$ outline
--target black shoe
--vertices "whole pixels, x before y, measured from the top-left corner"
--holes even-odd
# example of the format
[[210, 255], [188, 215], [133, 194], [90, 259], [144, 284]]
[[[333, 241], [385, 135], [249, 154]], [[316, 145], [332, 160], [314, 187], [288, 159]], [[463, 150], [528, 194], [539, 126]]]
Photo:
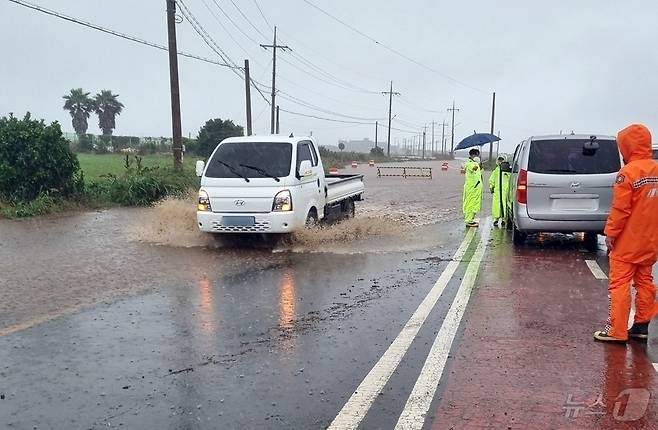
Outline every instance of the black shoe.
[[606, 342], [619, 343], [624, 343], [628, 342], [624, 339], [621, 339], [610, 336], [606, 331], [596, 331], [594, 334], [594, 339], [598, 341]]
[[649, 323], [647, 322], [645, 323], [634, 323], [632, 327], [628, 331], [629, 337], [639, 339], [648, 339], [648, 329]]
[[498, 220], [496, 220], [493, 222], [493, 226], [496, 226], [497, 228], [498, 224]]

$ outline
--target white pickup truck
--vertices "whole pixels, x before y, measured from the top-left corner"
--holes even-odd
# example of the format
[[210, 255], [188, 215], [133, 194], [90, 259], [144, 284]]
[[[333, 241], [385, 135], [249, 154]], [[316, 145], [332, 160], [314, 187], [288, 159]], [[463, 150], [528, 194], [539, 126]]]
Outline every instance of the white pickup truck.
[[197, 220], [200, 231], [212, 233], [290, 233], [328, 218], [354, 215], [356, 201], [361, 201], [364, 192], [363, 175], [337, 175], [325, 176], [317, 145], [311, 137], [287, 137], [274, 135], [229, 138], [222, 141], [213, 152], [207, 163], [197, 161], [196, 172], [201, 179], [197, 208]]

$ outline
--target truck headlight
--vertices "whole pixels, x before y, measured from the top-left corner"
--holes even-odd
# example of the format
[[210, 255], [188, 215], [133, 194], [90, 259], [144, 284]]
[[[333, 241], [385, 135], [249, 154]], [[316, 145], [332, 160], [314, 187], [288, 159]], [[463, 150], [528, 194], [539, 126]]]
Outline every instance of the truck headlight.
[[290, 191], [285, 190], [278, 193], [274, 198], [272, 210], [274, 212], [279, 212], [292, 211], [292, 199]]
[[201, 190], [199, 191], [197, 208], [198, 211], [211, 211], [211, 207], [209, 198], [208, 194], [205, 190]]

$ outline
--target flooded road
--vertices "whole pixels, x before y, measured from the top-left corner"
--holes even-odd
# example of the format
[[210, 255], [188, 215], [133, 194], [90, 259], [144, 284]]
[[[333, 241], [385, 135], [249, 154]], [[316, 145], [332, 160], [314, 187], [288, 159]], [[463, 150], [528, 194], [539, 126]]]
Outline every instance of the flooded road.
[[[0, 428], [67, 428], [192, 429], [349, 428], [532, 428], [536, 413], [549, 414], [556, 427], [615, 428], [616, 421], [563, 421], [563, 395], [584, 382], [609, 381], [626, 366], [641, 365], [643, 388], [653, 390], [658, 376], [649, 376], [656, 341], [650, 341], [645, 351], [620, 361], [597, 360], [607, 349], [588, 340], [597, 324], [606, 318], [605, 282], [595, 279], [584, 261], [595, 260], [607, 272], [605, 253], [587, 251], [579, 237], [537, 237], [521, 250], [513, 250], [508, 233], [485, 223], [479, 231], [465, 232], [460, 213], [462, 175], [455, 168], [443, 173], [436, 167], [433, 180], [376, 177], [375, 170], [366, 166], [348, 170], [366, 173], [366, 200], [357, 206], [357, 218], [275, 243], [220, 241], [197, 233], [191, 204], [171, 200], [150, 209], [117, 209], [22, 221], [0, 221], [0, 395]], [[514, 353], [554, 333], [570, 338], [548, 342], [565, 355], [544, 351], [540, 362], [557, 369], [556, 358], [567, 365], [554, 390], [539, 394], [548, 381], [526, 375], [541, 364]], [[525, 403], [515, 397], [528, 391], [505, 389], [510, 374], [515, 375], [515, 384], [532, 384], [536, 398]], [[638, 428], [652, 428], [657, 408], [653, 399]], [[586, 294], [574, 289], [562, 290], [567, 282], [591, 287]], [[590, 356], [586, 378], [576, 364]], [[560, 321], [575, 320], [569, 330], [560, 331]]]

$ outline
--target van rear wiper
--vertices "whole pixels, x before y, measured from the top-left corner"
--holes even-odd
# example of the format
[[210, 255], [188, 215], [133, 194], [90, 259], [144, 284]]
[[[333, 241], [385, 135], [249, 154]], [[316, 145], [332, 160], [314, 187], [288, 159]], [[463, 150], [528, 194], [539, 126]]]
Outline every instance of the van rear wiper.
[[275, 176], [261, 168], [249, 165], [244, 164], [240, 164], [240, 166], [257, 172], [264, 176], [269, 177], [276, 180], [276, 182], [280, 182], [279, 178]]
[[216, 161], [226, 167], [234, 174], [239, 177], [244, 179], [246, 182], [250, 182], [249, 178], [239, 173], [236, 168], [229, 164], [219, 159], [216, 159]]
[[548, 169], [543, 172], [545, 173], [577, 173], [577, 171], [576, 170], [568, 169]]

